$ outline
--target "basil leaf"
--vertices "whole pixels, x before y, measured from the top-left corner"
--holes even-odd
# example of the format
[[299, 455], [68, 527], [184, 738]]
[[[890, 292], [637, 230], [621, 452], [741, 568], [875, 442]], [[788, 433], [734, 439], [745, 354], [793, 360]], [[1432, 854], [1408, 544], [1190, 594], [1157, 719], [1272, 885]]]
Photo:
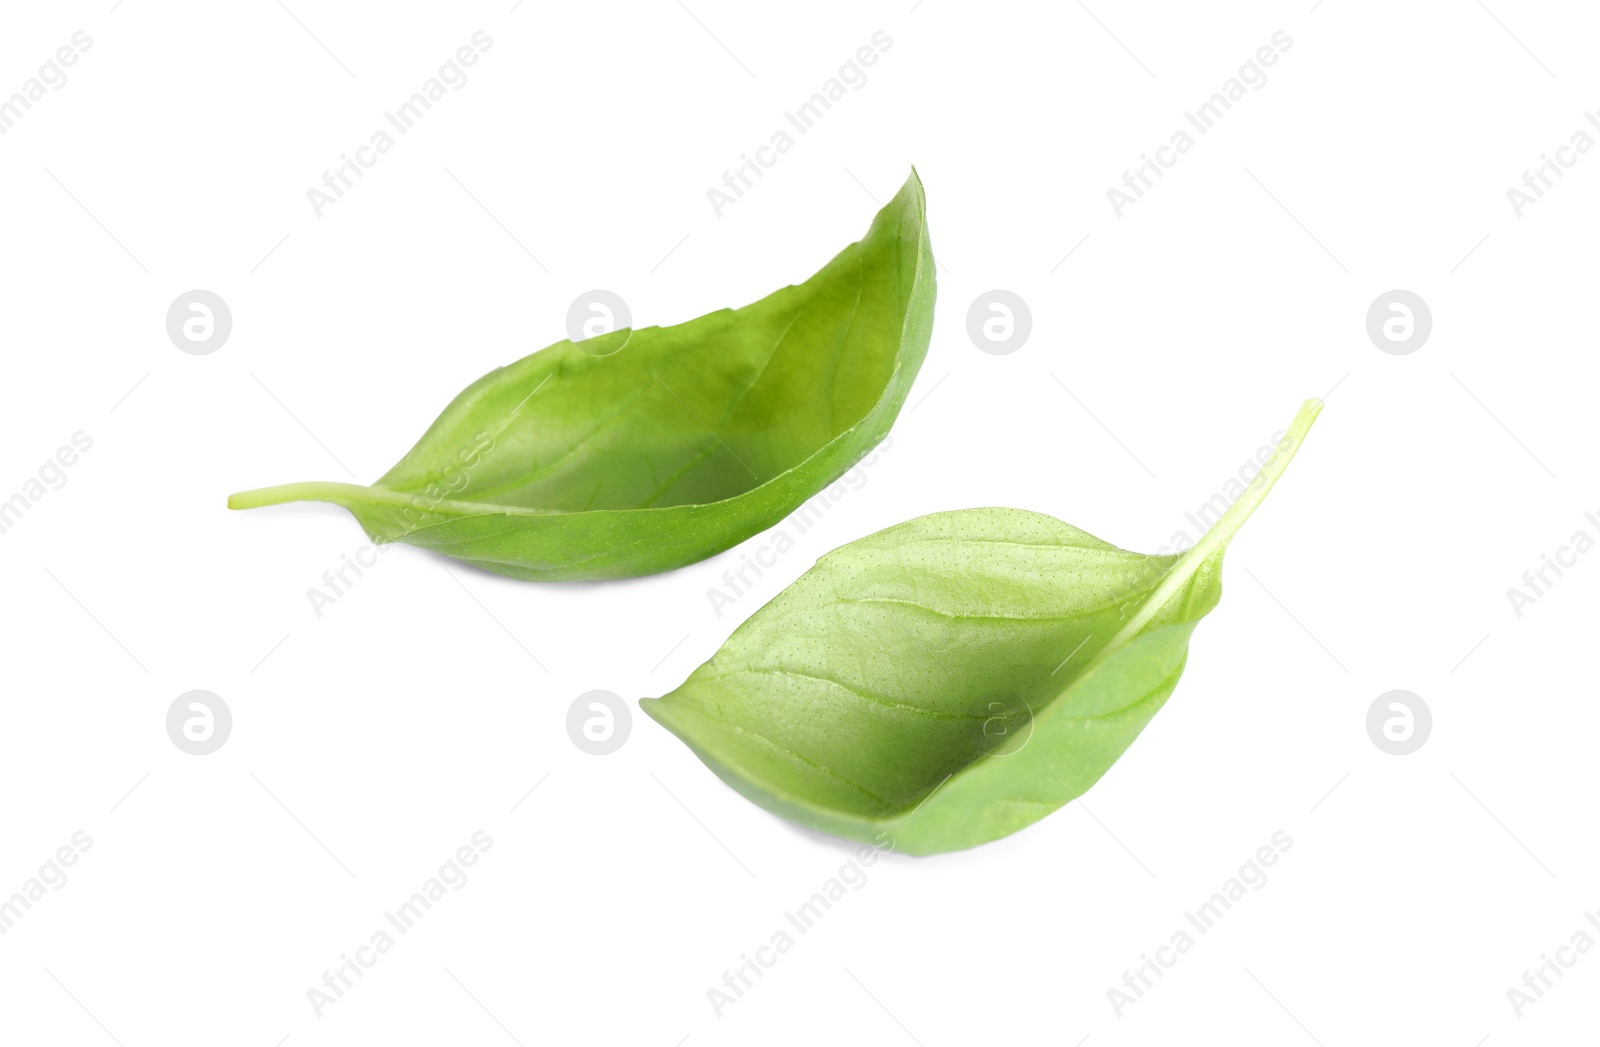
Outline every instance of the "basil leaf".
[[935, 283], [922, 186], [914, 171], [896, 197], [876, 217], [868, 233], [807, 280], [738, 310], [721, 310], [673, 327], [617, 331], [578, 343], [560, 342], [480, 378], [456, 397], [407, 455], [374, 485], [305, 482], [235, 494], [228, 505], [242, 509], [302, 500], [333, 502], [350, 510], [375, 542], [405, 541], [517, 578], [536, 580], [608, 579], [666, 571], [714, 555], [772, 526], [849, 469], [887, 435], [923, 362], [930, 339]]
[[1322, 406], [1309, 400], [1262, 471], [1195, 546], [1176, 556], [1126, 552], [1051, 517], [1013, 509], [986, 508], [933, 514], [908, 521], [833, 551], [740, 627], [720, 650], [673, 692], [640, 704], [738, 792], [774, 813], [816, 829], [862, 841], [892, 840], [896, 849], [922, 855], [966, 848], [1014, 833], [1084, 793], [1108, 770], [1173, 692], [1185, 663], [1190, 632], [1219, 601], [1222, 557], [1227, 543], [1280, 475]]

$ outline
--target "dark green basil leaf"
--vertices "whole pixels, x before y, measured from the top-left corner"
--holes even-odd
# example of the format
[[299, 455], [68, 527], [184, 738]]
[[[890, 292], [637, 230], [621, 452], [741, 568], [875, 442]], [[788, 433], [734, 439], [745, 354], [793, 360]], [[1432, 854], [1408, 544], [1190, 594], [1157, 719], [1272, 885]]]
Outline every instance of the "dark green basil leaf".
[[772, 526], [849, 469], [887, 435], [923, 362], [931, 331], [935, 282], [922, 185], [914, 172], [862, 239], [846, 248], [813, 277], [740, 309], [714, 312], [675, 327], [615, 331], [577, 344], [565, 340], [484, 376], [459, 394], [403, 459], [373, 486], [309, 482], [244, 492], [228, 499], [234, 509], [302, 500], [328, 501], [348, 508], [376, 542], [406, 541], [519, 579], [554, 580], [620, 578], [668, 570], [703, 559]]
[[1229, 540], [1266, 494], [1300, 444], [1322, 405], [1309, 400], [1266, 466], [1198, 544], [1179, 555], [1144, 555], [1121, 550], [1049, 516], [1012, 509], [975, 509], [922, 516], [835, 550], [753, 616], [676, 691], [640, 704], [738, 792], [767, 809], [809, 827], [863, 841], [893, 840], [896, 849], [922, 855], [970, 847], [1016, 832], [1087, 791], [1117, 759], [1171, 694], [1184, 667], [1191, 631], [1219, 600], [1222, 556]]

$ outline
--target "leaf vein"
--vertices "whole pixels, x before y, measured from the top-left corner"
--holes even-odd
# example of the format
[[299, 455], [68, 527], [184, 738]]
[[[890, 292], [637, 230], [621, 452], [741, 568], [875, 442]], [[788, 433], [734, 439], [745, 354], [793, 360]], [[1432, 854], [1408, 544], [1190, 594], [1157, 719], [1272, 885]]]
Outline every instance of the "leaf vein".
[[829, 677], [793, 669], [746, 667], [710, 679], [721, 680], [740, 675], [778, 675], [810, 680], [830, 685], [857, 698], [878, 705], [935, 719], [948, 720], [970, 720], [981, 721], [985, 719], [983, 715], [951, 712], [904, 702], [871, 693], [851, 684]]

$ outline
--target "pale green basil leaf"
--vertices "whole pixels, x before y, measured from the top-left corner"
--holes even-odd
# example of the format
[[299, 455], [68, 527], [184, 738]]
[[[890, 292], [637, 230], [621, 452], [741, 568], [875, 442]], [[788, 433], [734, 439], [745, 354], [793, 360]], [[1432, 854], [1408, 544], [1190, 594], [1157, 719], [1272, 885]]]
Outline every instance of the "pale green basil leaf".
[[975, 509], [922, 516], [835, 550], [753, 616], [676, 691], [640, 704], [738, 792], [769, 810], [812, 828], [921, 855], [966, 848], [1016, 832], [1085, 792], [1105, 773], [1167, 700], [1184, 669], [1190, 633], [1218, 603], [1225, 545], [1283, 471], [1321, 407], [1309, 401], [1262, 472], [1198, 543], [1180, 555], [1143, 555], [1119, 549], [1051, 517], [1013, 509]]
[[565, 340], [485, 376], [460, 393], [404, 458], [372, 487], [335, 483], [292, 484], [233, 495], [229, 506], [242, 509], [299, 500], [329, 501], [348, 508], [375, 541], [406, 541], [513, 577], [535, 580], [605, 579], [660, 572], [704, 559], [772, 526], [849, 469], [887, 435], [920, 368], [929, 343], [936, 284], [922, 186], [914, 171], [862, 240], [847, 247], [814, 276], [740, 309], [718, 311], [676, 326], [612, 332], [577, 344]]

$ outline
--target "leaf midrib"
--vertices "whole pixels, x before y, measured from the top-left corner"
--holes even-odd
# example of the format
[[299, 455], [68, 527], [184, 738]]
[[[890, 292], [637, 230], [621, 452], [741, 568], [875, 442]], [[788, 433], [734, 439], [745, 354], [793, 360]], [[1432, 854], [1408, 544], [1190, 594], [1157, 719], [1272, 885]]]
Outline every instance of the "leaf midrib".
[[988, 718], [980, 715], [939, 710], [874, 694], [856, 685], [831, 677], [789, 668], [751, 667], [741, 667], [724, 674], [704, 678], [705, 683], [717, 682], [743, 675], [770, 675], [794, 677], [828, 684], [854, 697], [881, 706], [938, 720], [971, 720], [982, 721]]

